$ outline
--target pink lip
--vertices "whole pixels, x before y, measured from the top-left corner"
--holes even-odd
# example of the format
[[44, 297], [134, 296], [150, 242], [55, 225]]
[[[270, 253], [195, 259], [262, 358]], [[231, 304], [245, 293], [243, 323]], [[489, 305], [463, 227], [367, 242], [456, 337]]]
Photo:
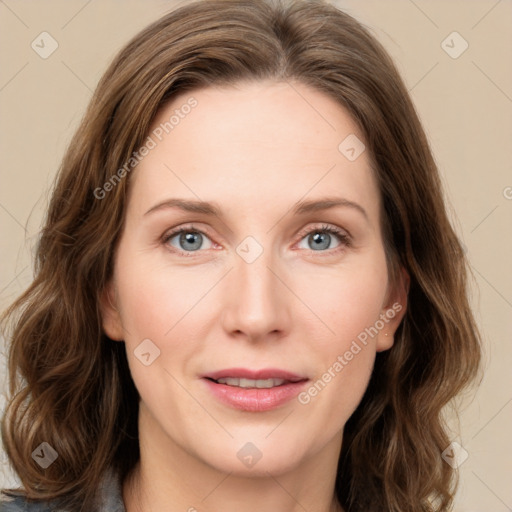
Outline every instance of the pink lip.
[[[202, 376], [205, 383], [216, 398], [225, 404], [240, 410], [255, 412], [262, 412], [276, 408], [295, 398], [309, 379], [293, 373], [277, 369], [252, 370], [240, 368], [234, 368], [209, 373]], [[214, 381], [225, 377], [255, 379], [253, 380], [274, 378], [288, 381], [281, 385], [271, 388], [240, 388], [218, 383]]]

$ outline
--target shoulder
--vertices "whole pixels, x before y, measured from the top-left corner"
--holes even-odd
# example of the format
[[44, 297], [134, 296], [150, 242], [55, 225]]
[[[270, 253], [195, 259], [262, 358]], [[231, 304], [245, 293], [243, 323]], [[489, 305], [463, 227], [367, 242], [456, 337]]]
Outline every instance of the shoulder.
[[10, 493], [10, 492], [2, 490], [0, 493], [0, 512], [57, 512], [59, 509], [52, 505], [52, 502], [44, 502], [40, 501], [36, 502], [32, 501], [27, 501], [22, 495]]
[[[22, 493], [9, 490], [0, 490], [0, 512], [69, 512], [58, 506], [58, 500], [42, 501], [26, 500]], [[95, 508], [95, 512], [126, 512], [122, 498], [122, 486], [118, 475], [109, 469], [104, 476], [98, 494], [98, 504]]]

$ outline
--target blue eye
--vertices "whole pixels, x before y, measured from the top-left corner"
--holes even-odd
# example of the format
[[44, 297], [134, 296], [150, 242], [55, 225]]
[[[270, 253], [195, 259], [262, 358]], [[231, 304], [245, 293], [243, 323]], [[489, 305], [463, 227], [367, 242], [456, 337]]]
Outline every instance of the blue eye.
[[[167, 234], [164, 238], [164, 243], [169, 243], [173, 247], [183, 252], [196, 252], [201, 248], [205, 239], [209, 240], [204, 232], [196, 229], [185, 229], [184, 228]], [[178, 247], [170, 242], [174, 239], [177, 239]]]
[[[333, 226], [324, 225], [320, 228], [314, 227], [302, 233], [300, 241], [306, 240], [309, 246], [304, 249], [316, 252], [325, 252], [330, 253], [335, 252], [351, 245], [351, 240], [349, 235], [344, 231]], [[180, 253], [186, 256], [191, 256], [202, 249], [210, 249], [214, 246], [209, 238], [203, 231], [192, 226], [179, 228], [164, 235], [162, 240], [165, 245], [170, 246], [172, 251]], [[338, 240], [338, 245], [330, 248], [333, 238]], [[209, 245], [204, 248], [204, 241], [208, 241]]]
[[[325, 249], [331, 249], [335, 250], [341, 247], [345, 247], [350, 245], [350, 240], [347, 234], [340, 229], [325, 225], [320, 228], [315, 228], [311, 229], [305, 233], [303, 239], [312, 243], [312, 247], [308, 245], [307, 249], [312, 249], [310, 250], [325, 252]], [[339, 245], [333, 248], [329, 247], [333, 237], [338, 239]]]

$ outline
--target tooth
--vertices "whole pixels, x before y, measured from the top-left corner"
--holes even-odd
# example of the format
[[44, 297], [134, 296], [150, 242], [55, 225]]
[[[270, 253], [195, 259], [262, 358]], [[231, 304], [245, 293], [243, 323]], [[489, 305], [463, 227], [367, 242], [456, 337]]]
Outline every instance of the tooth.
[[221, 378], [217, 380], [218, 383], [247, 389], [248, 388], [260, 388], [267, 389], [278, 386], [282, 385], [285, 381], [284, 379], [275, 379], [271, 378], [267, 379], [258, 379], [258, 380], [242, 378], [235, 378], [227, 377], [225, 378]]
[[237, 378], [231, 378], [227, 377], [229, 378], [224, 378], [218, 379], [217, 383], [218, 382], [222, 384], [226, 384], [232, 386], [238, 386], [239, 384], [239, 379]]
[[251, 379], [241, 378], [239, 383], [239, 387], [248, 388], [255, 387], [256, 381]]
[[270, 379], [261, 380], [257, 380], [256, 383], [256, 387], [259, 388], [270, 388], [274, 386], [274, 379], [270, 378]]

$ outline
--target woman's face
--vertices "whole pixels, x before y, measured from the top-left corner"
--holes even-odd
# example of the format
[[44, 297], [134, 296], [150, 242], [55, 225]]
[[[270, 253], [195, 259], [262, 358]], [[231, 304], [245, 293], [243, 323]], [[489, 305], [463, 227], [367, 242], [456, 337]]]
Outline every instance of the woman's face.
[[346, 111], [326, 95], [302, 84], [259, 82], [223, 88], [206, 88], [177, 96], [157, 114], [139, 166], [132, 173], [125, 223], [116, 255], [114, 277], [104, 295], [103, 314], [104, 329], [113, 340], [124, 340], [131, 373], [141, 398], [140, 415], [141, 437], [163, 462], [173, 450], [225, 472], [260, 474], [286, 471], [322, 453], [332, 453], [337, 460], [344, 425], [359, 403], [370, 379], [376, 351], [388, 349], [405, 310], [405, 297], [402, 288], [395, 292], [389, 285], [379, 216], [380, 200], [361, 132]]

